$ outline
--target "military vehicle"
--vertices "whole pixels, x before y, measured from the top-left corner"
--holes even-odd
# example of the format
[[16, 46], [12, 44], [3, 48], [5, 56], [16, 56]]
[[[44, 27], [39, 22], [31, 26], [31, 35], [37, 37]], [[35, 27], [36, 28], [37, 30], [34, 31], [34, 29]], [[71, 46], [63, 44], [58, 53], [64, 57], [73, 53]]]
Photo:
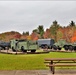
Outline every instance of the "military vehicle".
[[55, 42], [54, 39], [38, 39], [37, 42], [39, 47], [44, 48], [42, 49], [49, 48], [50, 48], [50, 50]]
[[28, 51], [35, 52], [38, 47], [37, 42], [36, 41], [26, 40], [11, 40], [11, 44], [10, 42], [11, 46], [11, 49], [14, 51], [20, 51], [27, 52]]
[[70, 49], [76, 51], [76, 42], [72, 43], [72, 45], [70, 47]]
[[7, 51], [10, 47], [10, 42], [8, 42], [0, 41], [0, 50], [6, 50], [7, 48]]
[[65, 45], [67, 44], [65, 40], [62, 39], [60, 40], [55, 43], [54, 42], [53, 49], [56, 50], [58, 50], [56, 49], [61, 50], [64, 46]]
[[76, 43], [69, 43], [67, 42], [63, 39], [59, 40], [58, 42], [54, 43], [53, 48], [54, 50], [58, 50], [56, 49], [61, 50], [63, 48], [66, 50], [71, 50], [69, 51], [76, 50]]

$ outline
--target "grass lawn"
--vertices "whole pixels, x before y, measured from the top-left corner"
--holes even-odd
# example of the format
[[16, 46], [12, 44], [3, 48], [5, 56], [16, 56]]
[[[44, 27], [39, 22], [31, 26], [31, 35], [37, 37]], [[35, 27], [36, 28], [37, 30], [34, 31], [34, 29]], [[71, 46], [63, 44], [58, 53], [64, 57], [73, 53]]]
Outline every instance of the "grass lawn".
[[49, 52], [51, 53], [41, 54], [32, 54], [18, 55], [4, 54], [0, 54], [0, 70], [34, 70], [47, 69], [44, 63], [44, 59], [47, 58], [76, 58], [76, 53], [71, 53], [57, 52]]

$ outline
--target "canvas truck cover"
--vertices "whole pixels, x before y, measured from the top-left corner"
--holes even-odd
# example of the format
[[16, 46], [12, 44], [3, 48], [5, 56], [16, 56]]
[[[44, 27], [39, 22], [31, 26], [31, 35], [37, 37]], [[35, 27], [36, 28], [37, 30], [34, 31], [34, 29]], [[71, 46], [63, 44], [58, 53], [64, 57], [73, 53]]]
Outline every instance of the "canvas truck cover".
[[54, 39], [38, 39], [37, 41], [39, 46], [44, 45], [48, 45], [49, 46], [54, 44]]

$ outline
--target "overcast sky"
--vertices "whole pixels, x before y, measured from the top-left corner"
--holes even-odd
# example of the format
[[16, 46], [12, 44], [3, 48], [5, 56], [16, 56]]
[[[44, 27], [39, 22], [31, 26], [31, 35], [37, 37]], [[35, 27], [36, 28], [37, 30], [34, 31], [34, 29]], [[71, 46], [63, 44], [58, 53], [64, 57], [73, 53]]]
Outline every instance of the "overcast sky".
[[0, 33], [6, 32], [9, 31], [17, 31], [21, 33], [24, 31], [24, 32], [29, 31], [31, 33], [33, 29], [36, 29], [39, 25], [43, 25], [44, 27], [44, 29], [49, 28], [51, 25], [53, 21], [57, 20], [59, 22], [57, 23], [63, 26], [67, 26], [70, 22], [72, 19], [75, 23], [76, 21], [76, 1], [34, 1], [28, 0], [30, 1], [0, 1]]

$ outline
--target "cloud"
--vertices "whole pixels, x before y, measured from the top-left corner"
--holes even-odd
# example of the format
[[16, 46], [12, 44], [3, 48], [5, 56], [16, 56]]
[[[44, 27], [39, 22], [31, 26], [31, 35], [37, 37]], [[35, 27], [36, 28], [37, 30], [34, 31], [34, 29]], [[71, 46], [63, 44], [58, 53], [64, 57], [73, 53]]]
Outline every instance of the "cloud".
[[33, 29], [36, 29], [39, 25], [43, 25], [45, 29], [50, 27], [53, 21], [56, 20], [58, 21], [58, 23], [64, 26], [68, 25], [70, 20], [76, 21], [76, 9], [75, 11], [76, 7], [76, 1], [1, 1], [0, 4], [0, 32], [4, 32], [13, 30], [18, 31], [22, 33], [24, 30], [25, 32], [28, 31], [31, 33]]

